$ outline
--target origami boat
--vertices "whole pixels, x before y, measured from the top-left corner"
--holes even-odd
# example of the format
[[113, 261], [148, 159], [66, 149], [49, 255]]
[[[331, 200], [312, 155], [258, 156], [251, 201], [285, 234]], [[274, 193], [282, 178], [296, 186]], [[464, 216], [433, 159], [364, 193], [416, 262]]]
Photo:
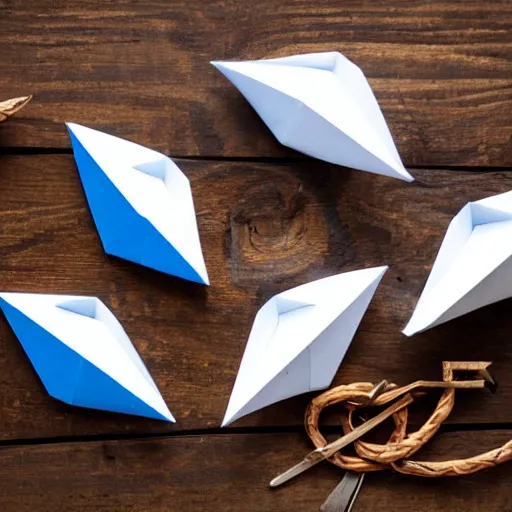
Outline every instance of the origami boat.
[[72, 405], [141, 416], [174, 422], [174, 419], [144, 364], [118, 320], [98, 298], [91, 297], [15, 293], [0, 293], [0, 306], [49, 394], [59, 400]]
[[191, 190], [189, 181], [172, 160], [164, 155], [134, 143], [72, 123], [67, 123], [77, 165], [90, 209], [105, 251], [110, 254], [172, 275], [203, 284], [209, 284], [207, 273], [200, 242]]
[[411, 318], [403, 333], [409, 336], [433, 327], [480, 308], [512, 296], [512, 191], [474, 202], [469, 203], [454, 217], [449, 226], [426, 284]]
[[387, 267], [378, 267], [345, 273], [310, 282], [278, 294], [265, 303], [256, 315], [222, 425], [226, 426], [241, 417], [274, 403], [299, 394], [328, 387], [333, 379], [366, 310]]
[[283, 58], [250, 61], [228, 62], [217, 61], [211, 63], [233, 83], [253, 107], [281, 144], [318, 159], [344, 166], [410, 181], [414, 181], [403, 165], [386, 122], [371, 88], [361, 69], [338, 52], [327, 52], [291, 56]]

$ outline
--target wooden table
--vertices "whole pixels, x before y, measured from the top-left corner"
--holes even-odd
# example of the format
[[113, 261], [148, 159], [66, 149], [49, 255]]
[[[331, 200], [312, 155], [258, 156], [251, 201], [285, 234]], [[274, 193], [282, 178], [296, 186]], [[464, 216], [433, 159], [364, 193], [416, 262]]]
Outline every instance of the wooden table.
[[[489, 360], [500, 386], [496, 396], [475, 390], [459, 394], [456, 409], [440, 435], [418, 457], [438, 459], [472, 455], [512, 438], [512, 356], [510, 300], [483, 309], [407, 340], [401, 333], [422, 289], [450, 219], [466, 202], [512, 189], [512, 155], [511, 2], [507, 0], [368, 1], [184, 0], [0, 0], [0, 99], [34, 92], [35, 100], [15, 118], [0, 126], [0, 286], [1, 290], [97, 295], [115, 312], [141, 354], [178, 422], [173, 424], [70, 407], [48, 397], [5, 319], [0, 320], [0, 499], [1, 511], [315, 511], [343, 474], [325, 462], [282, 489], [268, 490], [268, 481], [311, 449], [301, 423], [308, 396], [298, 397], [257, 412], [225, 429], [219, 428], [255, 312], [273, 294], [312, 279], [367, 266], [390, 265], [334, 382], [393, 380], [402, 384], [420, 378], [439, 378], [442, 360]], [[406, 166], [417, 179], [413, 184], [325, 164], [281, 147], [243, 98], [208, 62], [214, 59], [250, 59], [338, 49], [362, 67], [374, 88]], [[64, 121], [81, 123], [140, 143], [172, 156], [191, 180], [202, 242], [212, 285], [204, 288], [103, 254], [72, 157]], [[511, 465], [460, 479], [423, 480], [385, 472], [367, 477], [354, 511], [459, 511], [512, 511]], [[337, 432], [336, 417], [326, 417], [332, 433]]]

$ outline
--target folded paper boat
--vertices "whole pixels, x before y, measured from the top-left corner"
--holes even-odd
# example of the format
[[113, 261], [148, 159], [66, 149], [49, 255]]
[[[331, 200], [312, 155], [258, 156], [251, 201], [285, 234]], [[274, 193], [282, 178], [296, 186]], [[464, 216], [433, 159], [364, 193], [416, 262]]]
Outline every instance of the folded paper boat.
[[366, 310], [387, 267], [378, 267], [340, 274], [308, 283], [278, 294], [266, 302], [256, 315], [223, 422], [223, 427], [250, 413], [274, 403], [299, 394], [328, 387], [333, 379]]
[[0, 306], [49, 394], [55, 398], [72, 405], [141, 416], [174, 422], [174, 419], [144, 364], [121, 325], [109, 309], [98, 298], [92, 297], [16, 293], [0, 293]]
[[290, 56], [283, 58], [233, 62], [217, 61], [211, 63], [233, 83], [256, 111], [281, 144], [313, 157], [332, 163], [374, 173], [393, 177], [412, 182], [413, 178], [403, 165], [386, 122], [371, 88], [361, 69], [337, 51]]
[[201, 248], [190, 184], [187, 178], [169, 157], [134, 143], [77, 124], [67, 123], [77, 166], [89, 205], [105, 251], [109, 254], [182, 278], [204, 284], [209, 282]]
[[426, 284], [411, 318], [403, 333], [409, 336], [433, 327], [480, 308], [512, 296], [512, 191], [474, 202], [469, 203], [454, 217], [449, 226]]

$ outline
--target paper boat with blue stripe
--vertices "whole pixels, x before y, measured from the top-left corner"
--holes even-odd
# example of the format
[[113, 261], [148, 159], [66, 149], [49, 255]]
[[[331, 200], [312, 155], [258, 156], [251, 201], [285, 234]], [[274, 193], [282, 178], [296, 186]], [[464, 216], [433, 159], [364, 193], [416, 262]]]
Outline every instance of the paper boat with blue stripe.
[[466, 204], [451, 221], [428, 279], [410, 321], [403, 332], [409, 336], [446, 322], [480, 308], [502, 300], [512, 296], [512, 191]]
[[282, 58], [233, 62], [220, 61], [212, 63], [246, 98], [281, 144], [313, 157], [335, 164], [413, 182], [413, 177], [406, 170], [401, 160], [386, 122], [371, 88], [361, 69], [337, 51], [290, 56]]
[[209, 282], [200, 242], [190, 184], [187, 178], [169, 157], [134, 143], [77, 124], [67, 123], [77, 165], [89, 205], [105, 251], [109, 254], [188, 280], [204, 284]]
[[156, 385], [122, 326], [109, 309], [96, 297], [15, 293], [0, 293], [0, 306], [49, 394], [53, 397], [71, 405], [147, 417], [174, 422], [174, 418], [167, 407]]
[[263, 305], [256, 315], [223, 422], [223, 427], [248, 414], [269, 405], [293, 396], [311, 391], [323, 389], [329, 386], [339, 367], [374, 294], [387, 268], [385, 266], [348, 272], [307, 283], [274, 296]]

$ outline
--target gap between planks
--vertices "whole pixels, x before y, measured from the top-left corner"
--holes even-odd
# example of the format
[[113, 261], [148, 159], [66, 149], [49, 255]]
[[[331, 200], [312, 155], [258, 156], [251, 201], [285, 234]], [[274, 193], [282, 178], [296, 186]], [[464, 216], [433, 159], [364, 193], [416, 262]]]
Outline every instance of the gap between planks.
[[[303, 163], [309, 160], [315, 160], [326, 164], [326, 162], [319, 160], [299, 156], [295, 157], [263, 157], [211, 156], [169, 155], [165, 155], [174, 160], [197, 161], [226, 162], [237, 163], [257, 163], [275, 165], [284, 165], [296, 163]], [[35, 156], [58, 155], [73, 155], [72, 148], [46, 148], [24, 147], [0, 148], [0, 156]], [[468, 166], [446, 165], [406, 165], [406, 169], [437, 170], [448, 170], [474, 172], [497, 172], [507, 170], [512, 170], [510, 166]]]
[[[220, 428], [180, 430], [163, 434], [159, 433], [137, 434], [107, 434], [76, 436], [63, 436], [52, 438], [32, 438], [4, 440], [0, 441], [0, 448], [26, 446], [36, 446], [69, 443], [87, 443], [113, 441], [119, 441], [197, 437], [220, 436], [247, 435], [290, 434], [303, 433], [306, 438], [304, 428], [300, 425], [284, 427], [248, 427]], [[436, 435], [453, 432], [483, 431], [512, 430], [512, 422], [508, 423], [450, 424], [442, 425], [440, 429]], [[321, 429], [324, 434], [340, 434], [339, 426], [327, 425]]]

